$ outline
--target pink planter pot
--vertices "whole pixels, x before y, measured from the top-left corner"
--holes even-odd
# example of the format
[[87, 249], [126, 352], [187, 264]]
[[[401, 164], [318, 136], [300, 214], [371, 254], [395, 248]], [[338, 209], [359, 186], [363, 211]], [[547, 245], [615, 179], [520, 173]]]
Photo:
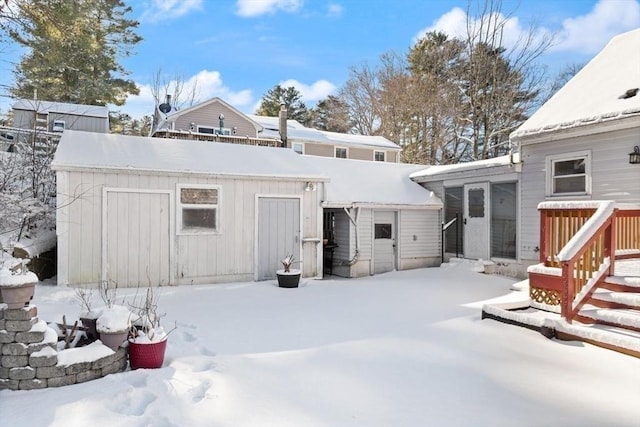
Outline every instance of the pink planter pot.
[[129, 330], [122, 332], [112, 332], [108, 333], [102, 332], [99, 333], [100, 337], [100, 341], [106, 346], [110, 348], [115, 351], [124, 343], [128, 335]]
[[34, 295], [35, 283], [28, 283], [23, 285], [13, 286], [4, 286], [0, 287], [2, 299], [8, 306], [9, 309], [19, 309], [28, 306]]
[[160, 341], [148, 343], [141, 343], [129, 342], [129, 361], [131, 369], [146, 368], [161, 368], [163, 363], [167, 340], [166, 338]]

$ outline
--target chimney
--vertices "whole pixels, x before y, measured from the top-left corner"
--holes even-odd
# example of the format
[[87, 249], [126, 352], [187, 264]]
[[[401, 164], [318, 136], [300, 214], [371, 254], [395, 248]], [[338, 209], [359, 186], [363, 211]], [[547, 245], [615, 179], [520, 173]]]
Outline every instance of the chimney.
[[166, 96], [165, 103], [169, 105], [171, 105], [171, 96], [170, 94], [166, 94]]
[[282, 148], [287, 148], [287, 109], [285, 104], [281, 102], [280, 106], [279, 117], [279, 131], [282, 143]]

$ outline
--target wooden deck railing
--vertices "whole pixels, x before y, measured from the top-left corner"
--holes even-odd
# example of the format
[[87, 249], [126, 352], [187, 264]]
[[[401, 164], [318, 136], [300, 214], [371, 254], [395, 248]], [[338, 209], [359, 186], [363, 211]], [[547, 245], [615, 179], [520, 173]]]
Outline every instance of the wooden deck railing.
[[226, 135], [213, 134], [174, 130], [161, 130], [156, 132], [152, 135], [157, 138], [178, 139], [200, 141], [205, 141], [231, 143], [246, 145], [275, 147], [280, 147], [282, 143], [279, 139], [259, 138], [246, 136]]
[[[547, 267], [561, 268], [561, 277], [548, 281], [548, 292], [561, 291], [560, 304], [562, 316], [571, 321], [596, 288], [597, 284], [607, 276], [613, 273], [616, 258], [640, 257], [640, 209], [627, 209], [616, 207], [614, 202], [602, 202], [576, 203], [573, 209], [569, 201], [563, 204], [543, 203], [538, 207], [541, 214], [540, 251], [540, 262]], [[530, 276], [536, 280], [531, 283], [533, 294], [545, 289], [545, 282], [538, 273]]]

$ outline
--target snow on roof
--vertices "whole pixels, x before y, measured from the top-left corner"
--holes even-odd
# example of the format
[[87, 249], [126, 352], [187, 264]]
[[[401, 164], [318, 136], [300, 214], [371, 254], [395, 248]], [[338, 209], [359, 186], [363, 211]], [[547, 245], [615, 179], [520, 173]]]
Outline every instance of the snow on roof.
[[432, 177], [449, 173], [483, 169], [496, 167], [507, 166], [515, 163], [519, 163], [520, 159], [519, 153], [515, 153], [512, 155], [507, 155], [494, 158], [469, 162], [455, 164], [445, 165], [427, 166], [426, 168], [413, 173], [410, 176], [411, 179], [418, 180], [421, 178]]
[[[325, 131], [309, 128], [294, 120], [287, 120], [287, 135], [289, 139], [302, 142], [310, 142], [324, 144], [352, 146], [356, 145], [361, 146], [400, 150], [399, 146], [393, 142], [381, 136], [358, 135]], [[271, 136], [274, 131], [274, 137], [279, 138], [279, 117], [271, 117], [250, 115], [248, 117], [262, 125], [264, 129], [261, 136]]]
[[633, 115], [640, 115], [640, 94], [625, 98], [626, 92], [640, 89], [640, 28], [613, 38], [602, 51], [598, 54], [563, 87], [510, 136], [516, 138], [534, 134], [539, 134], [556, 130], [575, 127]]
[[19, 110], [36, 111], [42, 113], [56, 113], [105, 118], [109, 117], [108, 107], [104, 106], [65, 103], [36, 100], [22, 99], [13, 104], [12, 109]]
[[338, 207], [358, 205], [433, 207], [439, 208], [443, 206], [442, 201], [431, 192], [408, 178], [411, 173], [422, 169], [425, 165], [415, 165], [384, 162], [379, 162], [312, 156], [299, 156], [313, 167], [322, 171], [331, 178], [325, 185], [326, 192], [323, 198], [323, 204], [327, 207]]
[[237, 144], [154, 138], [65, 130], [58, 146], [52, 166], [56, 171], [72, 168], [91, 168], [143, 170], [148, 171], [221, 175], [293, 178], [302, 179], [326, 180], [326, 175], [311, 168], [292, 150], [279, 148], [259, 147]]

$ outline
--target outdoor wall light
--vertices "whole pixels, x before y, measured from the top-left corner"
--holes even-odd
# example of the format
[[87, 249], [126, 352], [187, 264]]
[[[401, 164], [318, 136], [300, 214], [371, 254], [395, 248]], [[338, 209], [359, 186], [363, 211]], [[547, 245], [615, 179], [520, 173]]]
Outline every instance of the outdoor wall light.
[[316, 189], [316, 187], [314, 183], [312, 182], [306, 182], [305, 184], [304, 191], [310, 192], [308, 191], [315, 191]]
[[634, 145], [633, 152], [629, 154], [629, 163], [632, 164], [640, 164], [640, 147], [636, 145], [635, 147]]

